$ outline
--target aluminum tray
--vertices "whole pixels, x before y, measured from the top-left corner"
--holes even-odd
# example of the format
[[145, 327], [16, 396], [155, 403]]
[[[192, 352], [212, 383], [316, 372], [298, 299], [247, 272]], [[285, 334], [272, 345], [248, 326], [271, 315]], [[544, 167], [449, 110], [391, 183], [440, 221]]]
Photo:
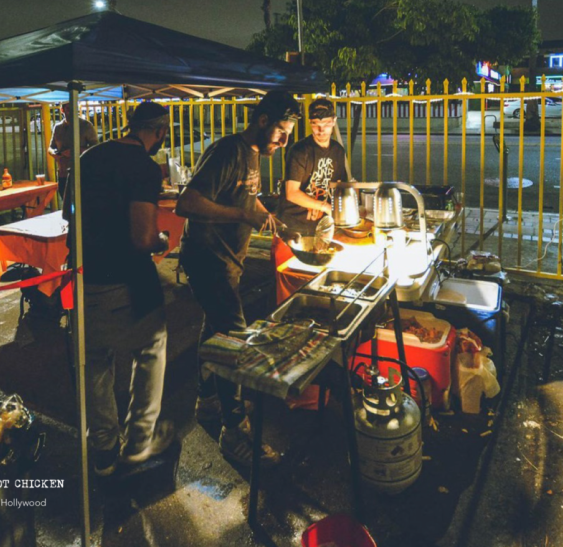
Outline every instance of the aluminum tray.
[[283, 322], [292, 319], [313, 319], [317, 323], [314, 328], [323, 332], [330, 332], [331, 300], [335, 301], [336, 315], [342, 312], [346, 306], [351, 305], [338, 322], [336, 336], [343, 338], [347, 338], [361, 322], [369, 311], [371, 307], [369, 303], [364, 301], [359, 301], [352, 303], [352, 299], [337, 298], [310, 294], [296, 293], [271, 314], [268, 319], [275, 322]]
[[[325, 270], [319, 274], [314, 278], [305, 286], [301, 290], [318, 294], [337, 296], [354, 299], [359, 294], [357, 293], [367, 285], [371, 286], [358, 298], [362, 300], [374, 301], [378, 298], [379, 290], [387, 284], [388, 279], [382, 276], [376, 277], [374, 275], [366, 274], [360, 275], [350, 288], [342, 292], [343, 287], [351, 281], [358, 274], [335, 270]], [[336, 284], [342, 285], [338, 288], [331, 289], [330, 287]]]

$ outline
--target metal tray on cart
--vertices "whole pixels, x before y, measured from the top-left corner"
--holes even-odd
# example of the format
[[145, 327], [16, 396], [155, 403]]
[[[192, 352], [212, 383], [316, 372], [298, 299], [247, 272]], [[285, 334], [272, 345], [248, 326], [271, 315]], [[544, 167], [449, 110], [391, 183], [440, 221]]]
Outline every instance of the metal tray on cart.
[[337, 316], [342, 313], [347, 306], [348, 308], [337, 321], [336, 328], [338, 337], [346, 338], [359, 325], [371, 308], [370, 304], [365, 301], [352, 302], [352, 299], [336, 298], [322, 295], [306, 294], [299, 292], [291, 297], [272, 313], [268, 319], [275, 322], [283, 322], [303, 320], [315, 320], [315, 329], [325, 332], [330, 332], [333, 312], [331, 310], [331, 300], [334, 301], [334, 310]]
[[[353, 273], [336, 270], [325, 270], [313, 278], [308, 284], [301, 288], [302, 291], [328, 295], [339, 296], [346, 298], [365, 300], [372, 302], [378, 298], [380, 290], [388, 283], [388, 279], [383, 276], [376, 276], [364, 273], [360, 275]], [[368, 285], [363, 293], [360, 292]], [[350, 284], [353, 279], [355, 281]]]

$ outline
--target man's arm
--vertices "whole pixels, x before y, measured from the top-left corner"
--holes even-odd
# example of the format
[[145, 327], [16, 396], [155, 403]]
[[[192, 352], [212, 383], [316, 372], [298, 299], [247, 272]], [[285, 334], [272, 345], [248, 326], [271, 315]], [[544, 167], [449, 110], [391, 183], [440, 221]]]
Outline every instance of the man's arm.
[[98, 144], [98, 137], [96, 131], [94, 127], [90, 122], [86, 120], [85, 129], [85, 133], [84, 137], [86, 146], [81, 148], [81, 153], [91, 146]]
[[167, 243], [159, 233], [157, 225], [157, 206], [152, 203], [133, 201], [129, 205], [130, 228], [131, 241], [137, 250], [157, 253], [167, 250]]
[[52, 156], [56, 158], [59, 154], [58, 145], [56, 140], [57, 132], [57, 127], [55, 126], [53, 130], [53, 131], [50, 143], [48, 149], [48, 153]]
[[269, 215], [261, 203], [256, 208], [254, 211], [247, 211], [237, 207], [230, 207], [218, 204], [205, 197], [198, 191], [187, 186], [183, 191], [178, 200], [175, 211], [177, 215], [202, 222], [225, 223], [244, 223], [249, 225], [258, 230], [261, 228], [268, 219]]
[[329, 202], [317, 200], [308, 195], [304, 192], [300, 190], [301, 183], [293, 180], [287, 180], [285, 183], [286, 196], [287, 200], [300, 206], [309, 209], [320, 211], [327, 214], [331, 214], [331, 207]]

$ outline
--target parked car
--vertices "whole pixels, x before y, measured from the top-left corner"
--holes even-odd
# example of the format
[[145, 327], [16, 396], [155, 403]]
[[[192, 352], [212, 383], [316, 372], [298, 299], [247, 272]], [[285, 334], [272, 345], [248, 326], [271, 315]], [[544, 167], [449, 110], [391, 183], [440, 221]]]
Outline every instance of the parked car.
[[31, 117], [30, 122], [30, 132], [33, 133], [41, 134], [42, 132], [42, 126], [41, 115], [36, 115]]
[[[546, 118], [561, 118], [562, 106], [561, 100], [550, 98], [545, 98], [545, 106]], [[521, 103], [520, 99], [506, 99], [504, 102], [504, 113], [506, 117], [520, 118], [521, 112]], [[538, 103], [538, 109], [539, 115], [541, 118], [543, 114], [541, 106], [541, 103]]]

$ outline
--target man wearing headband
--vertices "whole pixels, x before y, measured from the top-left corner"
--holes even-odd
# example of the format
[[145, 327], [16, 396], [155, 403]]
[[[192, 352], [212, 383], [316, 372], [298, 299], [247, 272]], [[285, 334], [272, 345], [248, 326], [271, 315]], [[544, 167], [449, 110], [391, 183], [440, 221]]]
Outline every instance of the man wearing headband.
[[[70, 114], [70, 103], [62, 103], [61, 109], [63, 113], [63, 120], [55, 124], [50, 144], [48, 149], [48, 153], [53, 156], [58, 166], [58, 191], [63, 198], [68, 177], [68, 173], [71, 163], [72, 129]], [[83, 118], [79, 117], [80, 151], [82, 153], [88, 148], [97, 144], [98, 140], [95, 128], [90, 122]]]
[[[189, 280], [194, 294], [205, 314], [200, 340], [200, 344], [216, 333], [227, 334], [247, 327], [238, 290], [252, 228], [258, 229], [274, 221], [256, 195], [260, 192], [260, 155], [272, 156], [277, 149], [286, 146], [295, 122], [300, 116], [300, 106], [288, 92], [270, 91], [253, 110], [250, 124], [243, 132], [224, 137], [209, 147], [198, 161], [191, 181], [178, 200], [176, 214], [188, 218], [182, 242], [180, 260]], [[237, 396], [238, 387], [233, 383], [205, 372], [199, 363], [198, 399], [196, 405], [196, 416], [199, 421], [209, 421], [221, 415], [223, 426], [220, 438], [220, 449], [224, 455], [244, 465], [251, 465], [252, 445], [249, 420], [245, 416], [244, 402]], [[261, 461], [266, 467], [279, 463], [279, 454], [264, 444]]]
[[[286, 179], [281, 190], [278, 217], [293, 231], [299, 232], [303, 236], [314, 236], [317, 225], [323, 216], [331, 213], [331, 205], [329, 187], [329, 182], [347, 181], [345, 150], [339, 143], [331, 138], [336, 121], [336, 115], [332, 102], [323, 98], [318, 98], [309, 105], [309, 121], [312, 134], [293, 145], [289, 151], [286, 163]], [[276, 268], [293, 256], [291, 249], [278, 237], [274, 237], [272, 248], [272, 257]], [[280, 293], [278, 303], [285, 298]], [[292, 288], [297, 291], [299, 285]]]
[[[173, 439], [172, 423], [157, 422], [160, 412], [166, 361], [166, 346], [167, 334], [164, 313], [162, 289], [151, 254], [167, 250], [167, 239], [157, 229], [157, 203], [162, 181], [161, 168], [149, 157], [161, 147], [169, 128], [168, 110], [155, 103], [146, 102], [137, 107], [129, 122], [130, 134], [118, 140], [110, 140], [87, 150], [81, 157], [81, 175], [86, 343], [86, 396], [89, 439], [94, 450], [95, 473], [103, 477], [115, 471], [121, 451], [121, 460], [128, 464], [140, 463], [164, 451]], [[114, 386], [116, 350], [125, 350], [133, 356], [133, 363], [128, 414], [125, 421], [125, 443], [121, 446]], [[64, 210], [70, 210], [68, 192]]]

